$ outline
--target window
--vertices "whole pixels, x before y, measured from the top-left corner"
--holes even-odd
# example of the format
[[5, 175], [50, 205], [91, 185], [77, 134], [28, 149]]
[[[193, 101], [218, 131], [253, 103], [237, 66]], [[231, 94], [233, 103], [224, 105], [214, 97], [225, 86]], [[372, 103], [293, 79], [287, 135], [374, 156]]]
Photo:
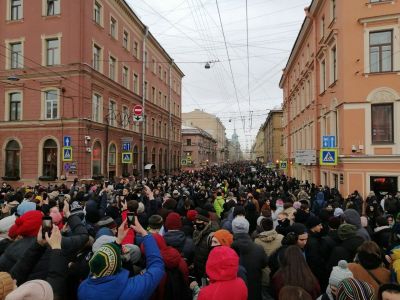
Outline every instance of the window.
[[383, 72], [392, 71], [393, 65], [393, 30], [388, 30], [386, 31], [370, 32], [369, 37], [370, 62], [370, 72]]
[[112, 16], [110, 19], [110, 34], [113, 38], [117, 38], [117, 22]]
[[144, 86], [144, 97], [147, 101], [148, 99], [148, 85], [147, 81], [145, 81]]
[[116, 103], [113, 101], [111, 99], [109, 103], [108, 116], [109, 125], [114, 126], [115, 126], [116, 112]]
[[134, 93], [139, 94], [139, 79], [137, 74], [134, 74], [133, 77], [133, 83]]
[[42, 175], [47, 177], [54, 178], [54, 180], [57, 176], [57, 153], [58, 153], [57, 149], [57, 145], [55, 141], [51, 139], [47, 139], [49, 140], [46, 140], [43, 146], [43, 163], [42, 167], [43, 173]]
[[48, 119], [57, 119], [58, 117], [58, 91], [56, 90], [49, 90], [44, 92], [45, 98], [45, 118]]
[[124, 106], [123, 105], [122, 114], [122, 125], [124, 129], [125, 127], [125, 129], [129, 127], [129, 114], [128, 107]]
[[167, 103], [167, 97], [168, 96], [164, 95], [164, 107], [167, 111], [168, 110]]
[[152, 136], [155, 136], [156, 134], [155, 120], [156, 119], [152, 118], [151, 127], [151, 132]]
[[161, 80], [162, 78], [162, 69], [161, 65], [159, 65], [158, 70], [158, 75]]
[[103, 122], [101, 121], [102, 103], [102, 98], [101, 96], [97, 94], [93, 94], [92, 113], [92, 120], [96, 122]]
[[157, 136], [161, 138], [162, 137], [161, 134], [162, 128], [162, 124], [161, 120], [159, 121], [158, 121]]
[[325, 16], [322, 16], [320, 24], [320, 37], [322, 40], [325, 36]]
[[13, 140], [8, 142], [5, 151], [5, 176], [8, 177], [19, 178], [20, 176], [20, 147], [17, 141]]
[[167, 84], [167, 71], [164, 71], [164, 79]]
[[191, 139], [186, 139], [186, 146], [191, 146], [192, 144], [191, 143]]
[[94, 144], [92, 154], [92, 176], [97, 176], [101, 175], [101, 168], [102, 152], [101, 145], [99, 141], [96, 141]]
[[114, 57], [110, 56], [109, 59], [109, 75], [110, 79], [115, 80], [116, 80], [116, 59]]
[[15, 93], [10, 93], [9, 96], [9, 120], [12, 121], [16, 121], [21, 120], [21, 102], [22, 98], [21, 93], [17, 92]]
[[48, 16], [59, 15], [60, 13], [60, 0], [47, 0], [47, 6], [46, 15]]
[[139, 46], [137, 41], [135, 41], [134, 44], [134, 55], [137, 59], [139, 56]]
[[326, 89], [326, 65], [325, 60], [322, 60], [320, 63], [320, 93], [323, 93]]
[[23, 66], [22, 44], [21, 42], [15, 42], [17, 43], [12, 43], [9, 45], [10, 57], [10, 65], [11, 69], [13, 69], [22, 68]]
[[12, 20], [18, 20], [22, 19], [22, 13], [23, 15], [22, 8], [22, 1], [24, 0], [11, 0], [11, 4], [10, 9], [11, 9], [10, 18]]
[[385, 103], [383, 104], [375, 104], [371, 105], [371, 122], [372, 130], [371, 128], [372, 136], [372, 144], [387, 143], [394, 143], [394, 137], [393, 126], [394, 122], [393, 117], [393, 103]]
[[115, 144], [111, 144], [109, 148], [109, 165], [114, 166], [116, 165], [116, 148]]
[[336, 17], [336, 0], [331, 0], [331, 18], [333, 21]]
[[60, 50], [59, 39], [57, 38], [55, 39], [46, 39], [46, 64], [47, 66], [51, 66], [60, 64]]
[[156, 92], [155, 87], [152, 87], [152, 92], [151, 97], [153, 98], [151, 98], [153, 103], [156, 103]]
[[123, 34], [123, 47], [128, 50], [129, 40], [129, 33], [126, 31], [124, 31]]
[[99, 46], [95, 45], [93, 47], [93, 68], [97, 71], [101, 71], [101, 65], [100, 63], [102, 55], [102, 50]]
[[94, 19], [95, 23], [99, 24], [100, 26], [102, 22], [102, 6], [96, 1], [95, 0], [94, 9]]
[[148, 55], [147, 51], [145, 51], [144, 56], [144, 62], [147, 69], [148, 67]]
[[124, 66], [123, 68], [122, 75], [122, 84], [124, 87], [129, 88], [128, 86], [129, 80], [129, 71], [128, 67]]
[[156, 74], [156, 63], [155, 59], [152, 59], [153, 73]]
[[158, 95], [157, 105], [161, 106], [162, 104], [162, 92], [160, 91], [159, 90]]
[[335, 82], [337, 79], [337, 49], [335, 45], [332, 49], [331, 47], [330, 64], [331, 62], [330, 71], [331, 75], [330, 78], [330, 82], [331, 84]]

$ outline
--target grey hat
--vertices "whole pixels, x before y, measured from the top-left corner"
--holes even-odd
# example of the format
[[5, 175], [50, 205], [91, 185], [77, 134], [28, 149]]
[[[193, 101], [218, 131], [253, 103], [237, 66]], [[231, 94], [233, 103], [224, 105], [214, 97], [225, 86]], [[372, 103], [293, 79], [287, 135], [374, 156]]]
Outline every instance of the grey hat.
[[126, 244], [122, 247], [124, 247], [129, 251], [122, 255], [123, 260], [128, 262], [128, 261], [133, 265], [137, 263], [140, 259], [141, 257], [141, 253], [140, 248], [136, 245], [130, 244]]
[[116, 239], [117, 238], [113, 236], [103, 235], [96, 239], [96, 240], [93, 244], [92, 249], [93, 253], [97, 252], [103, 245], [109, 243], [113, 243]]
[[239, 233], [248, 233], [249, 231], [249, 223], [245, 217], [241, 216], [237, 216], [237, 217], [233, 219], [232, 224], [232, 230], [234, 234]]

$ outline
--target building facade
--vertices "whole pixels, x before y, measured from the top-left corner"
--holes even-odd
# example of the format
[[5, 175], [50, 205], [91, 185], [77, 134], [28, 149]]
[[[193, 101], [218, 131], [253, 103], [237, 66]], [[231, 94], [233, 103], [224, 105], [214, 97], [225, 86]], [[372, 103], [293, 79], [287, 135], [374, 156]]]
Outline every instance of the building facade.
[[283, 154], [282, 148], [283, 144], [282, 133], [282, 124], [283, 110], [271, 110], [268, 114], [267, 118], [261, 129], [263, 134], [264, 142], [264, 150], [263, 148], [264, 156], [264, 163], [275, 164], [278, 162], [277, 161], [286, 159]]
[[182, 126], [182, 169], [199, 169], [203, 167], [210, 166], [214, 165], [217, 161], [217, 142], [210, 134], [203, 130], [199, 128], [192, 127], [186, 126]]
[[243, 159], [243, 154], [241, 148], [240, 141], [239, 143], [239, 138], [236, 132], [236, 129], [234, 129], [234, 133], [232, 135], [231, 139], [227, 141], [228, 149], [228, 156], [229, 162], [235, 162], [239, 161]]
[[[2, 146], [0, 172], [4, 180], [15, 180], [19, 183], [34, 183], [40, 180], [56, 180], [62, 178], [96, 178], [140, 174], [145, 164], [153, 164], [158, 173], [171, 172], [179, 169], [181, 146], [181, 81], [183, 74], [170, 57], [135, 14], [125, 1], [118, 0], [39, 1], [5, 0], [0, 2], [1, 17], [0, 35], [3, 70], [0, 74], [0, 142]], [[144, 103], [143, 123], [134, 121], [133, 106]], [[122, 150], [130, 153], [123, 162]], [[144, 147], [142, 147], [142, 129], [144, 133]]]
[[257, 133], [256, 137], [251, 149], [251, 154], [252, 160], [260, 162], [264, 162], [265, 156], [264, 149], [265, 151], [265, 144], [264, 133], [262, 130], [262, 126]]
[[[321, 150], [327, 146], [332, 146], [337, 149], [338, 165], [325, 166], [318, 163], [311, 166], [289, 164], [289, 174], [298, 178], [338, 188], [345, 197], [356, 189], [365, 196], [371, 190], [378, 192], [394, 192], [399, 190], [400, 168], [400, 76], [400, 29], [399, 24], [400, 1], [363, 0], [343, 1], [338, 0], [314, 0], [306, 11], [306, 16], [280, 81], [284, 97], [283, 109], [284, 147], [287, 156], [293, 164], [296, 150], [316, 149], [318, 154], [327, 152]], [[322, 144], [323, 136], [333, 136], [331, 142]], [[331, 157], [325, 156], [324, 161], [332, 161]], [[333, 151], [329, 156], [335, 156]]]
[[217, 163], [221, 164], [225, 163], [228, 159], [228, 149], [226, 141], [226, 131], [225, 127], [219, 118], [214, 115], [210, 114], [196, 108], [193, 112], [182, 113], [182, 119], [183, 125], [188, 126], [197, 127], [202, 129], [211, 134], [213, 138], [217, 141]]

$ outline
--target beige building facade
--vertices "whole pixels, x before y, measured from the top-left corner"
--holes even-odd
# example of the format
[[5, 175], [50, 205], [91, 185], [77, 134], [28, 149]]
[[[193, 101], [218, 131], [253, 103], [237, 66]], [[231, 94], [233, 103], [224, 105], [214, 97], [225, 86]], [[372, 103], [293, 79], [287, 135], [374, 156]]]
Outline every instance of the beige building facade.
[[261, 129], [263, 135], [264, 141], [264, 163], [275, 163], [280, 160], [287, 158], [283, 155], [282, 146], [283, 146], [282, 141], [282, 124], [283, 110], [271, 110], [268, 115], [266, 121], [263, 125]]
[[[400, 171], [400, 65], [400, 1], [354, 0], [350, 1], [330, 0], [313, 0], [306, 12], [306, 16], [280, 81], [284, 98], [283, 107], [284, 149], [288, 159], [294, 164], [289, 164], [288, 174], [303, 180], [309, 180], [316, 183], [338, 188], [341, 193], [346, 196], [357, 189], [364, 197], [371, 189], [378, 193], [399, 191]], [[337, 165], [325, 166], [318, 162], [310, 166], [297, 165], [293, 163], [296, 150], [317, 149], [317, 156], [324, 153], [323, 136], [334, 136], [338, 160]]]
[[261, 127], [258, 132], [255, 139], [253, 146], [252, 144], [251, 154], [252, 160], [262, 162], [266, 161], [265, 160], [265, 154], [264, 132], [262, 131], [262, 127]]
[[226, 141], [226, 131], [225, 127], [219, 118], [214, 115], [210, 114], [199, 109], [195, 109], [193, 112], [182, 113], [182, 122], [184, 126], [198, 127], [204, 130], [210, 134], [217, 142], [217, 163], [222, 164], [226, 162], [228, 158], [228, 149]]

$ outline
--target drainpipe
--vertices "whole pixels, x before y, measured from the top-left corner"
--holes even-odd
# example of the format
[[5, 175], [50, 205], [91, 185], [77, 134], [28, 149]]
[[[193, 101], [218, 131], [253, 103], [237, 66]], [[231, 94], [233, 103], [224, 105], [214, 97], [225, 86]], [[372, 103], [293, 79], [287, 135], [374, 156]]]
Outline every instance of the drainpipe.
[[169, 113], [168, 138], [168, 165], [167, 174], [169, 175], [171, 172], [171, 159], [172, 155], [171, 148], [172, 148], [171, 141], [172, 119], [171, 105], [172, 95], [172, 86], [171, 88], [172, 82], [172, 67], [174, 60], [172, 59], [169, 66], [169, 102], [168, 109]]
[[145, 161], [144, 160], [145, 138], [145, 127], [146, 123], [145, 114], [145, 79], [146, 65], [147, 61], [145, 56], [146, 48], [146, 43], [148, 35], [148, 28], [149, 27], [145, 26], [144, 31], [144, 36], [142, 48], [142, 106], [143, 110], [142, 115], [143, 119], [142, 128], [142, 133], [141, 160], [141, 176], [142, 182], [144, 179], [144, 165]]

